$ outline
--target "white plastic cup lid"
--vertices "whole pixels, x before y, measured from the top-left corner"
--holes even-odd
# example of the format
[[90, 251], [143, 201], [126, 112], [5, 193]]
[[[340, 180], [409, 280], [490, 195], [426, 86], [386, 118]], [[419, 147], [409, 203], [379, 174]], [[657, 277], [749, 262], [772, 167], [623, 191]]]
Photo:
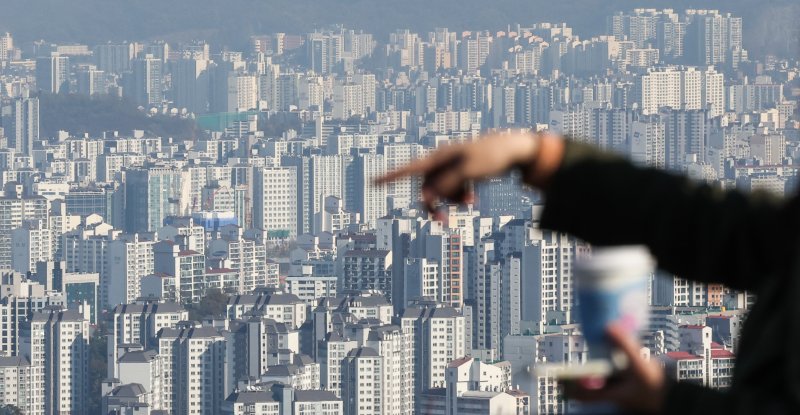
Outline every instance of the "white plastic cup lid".
[[653, 272], [656, 262], [646, 247], [639, 245], [632, 245], [628, 246], [605, 247], [593, 249], [592, 256], [576, 260], [574, 272], [578, 284], [587, 287], [602, 285], [613, 285], [637, 278], [642, 278]]

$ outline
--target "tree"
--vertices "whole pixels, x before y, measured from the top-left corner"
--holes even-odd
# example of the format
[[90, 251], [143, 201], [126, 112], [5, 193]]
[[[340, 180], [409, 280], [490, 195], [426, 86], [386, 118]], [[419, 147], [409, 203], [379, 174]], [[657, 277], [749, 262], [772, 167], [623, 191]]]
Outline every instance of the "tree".
[[24, 415], [23, 411], [19, 408], [13, 405], [9, 405], [8, 404], [4, 405], [0, 405], [0, 415]]
[[124, 134], [136, 130], [142, 130], [157, 136], [174, 137], [182, 139], [193, 138], [202, 135], [194, 120], [168, 116], [159, 114], [151, 116], [137, 109], [136, 105], [128, 100], [109, 96], [90, 97], [73, 94], [44, 94], [39, 95], [40, 105], [40, 126], [41, 134], [46, 137], [54, 137], [60, 129], [75, 134], [88, 133], [96, 137], [106, 131], [119, 131]]
[[229, 296], [216, 288], [212, 288], [207, 290], [204, 297], [198, 302], [187, 306], [190, 320], [200, 320], [206, 317], [221, 315], [225, 313]]
[[[101, 413], [101, 402], [102, 396], [101, 392], [102, 380], [106, 378], [107, 374], [107, 349], [106, 324], [101, 323], [94, 332], [90, 342], [89, 353], [89, 374], [88, 413]], [[2, 411], [0, 415], [5, 415]]]

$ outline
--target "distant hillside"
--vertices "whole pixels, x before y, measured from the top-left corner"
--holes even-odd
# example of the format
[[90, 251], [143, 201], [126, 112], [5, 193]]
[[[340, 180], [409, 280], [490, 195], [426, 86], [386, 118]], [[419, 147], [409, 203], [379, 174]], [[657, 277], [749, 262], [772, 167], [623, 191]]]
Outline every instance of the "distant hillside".
[[446, 26], [455, 30], [470, 28], [499, 29], [510, 23], [529, 23], [541, 21], [565, 21], [577, 28], [581, 35], [595, 34], [604, 30], [606, 16], [616, 11], [637, 7], [712, 8], [726, 10], [745, 17], [747, 47], [757, 53], [788, 48], [797, 54], [797, 29], [800, 18], [800, 4], [795, 0], [639, 0], [587, 0], [565, 1], [536, 0], [198, 0], [3, 0], [0, 15], [0, 30], [10, 31], [22, 42], [38, 39], [95, 43], [111, 40], [162, 38], [169, 40], [201, 38], [239, 48], [244, 46], [249, 35], [279, 31], [298, 33], [328, 24], [341, 23], [383, 36], [397, 28], [409, 28], [423, 32], [438, 26]]
[[137, 110], [135, 105], [127, 101], [111, 97], [91, 98], [79, 95], [60, 95], [42, 94], [40, 98], [40, 134], [45, 137], [54, 137], [60, 129], [77, 135], [87, 133], [93, 136], [99, 136], [105, 131], [118, 131], [123, 134], [128, 134], [134, 130], [142, 130], [163, 137], [174, 137], [180, 139], [197, 137], [199, 133], [194, 121], [163, 116], [149, 117], [145, 114]]

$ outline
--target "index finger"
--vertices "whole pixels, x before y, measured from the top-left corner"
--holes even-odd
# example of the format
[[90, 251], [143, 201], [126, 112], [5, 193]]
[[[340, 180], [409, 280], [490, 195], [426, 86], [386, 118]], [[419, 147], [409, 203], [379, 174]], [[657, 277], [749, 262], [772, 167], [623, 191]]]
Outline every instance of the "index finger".
[[415, 160], [404, 166], [375, 179], [375, 184], [384, 184], [407, 176], [422, 175], [435, 169], [442, 165], [452, 158], [458, 146], [447, 146], [436, 151], [432, 154], [426, 157]]
[[402, 167], [377, 178], [374, 180], [376, 184], [384, 184], [407, 176], [420, 175], [427, 171], [431, 170], [434, 166], [430, 157], [425, 158], [414, 161]]

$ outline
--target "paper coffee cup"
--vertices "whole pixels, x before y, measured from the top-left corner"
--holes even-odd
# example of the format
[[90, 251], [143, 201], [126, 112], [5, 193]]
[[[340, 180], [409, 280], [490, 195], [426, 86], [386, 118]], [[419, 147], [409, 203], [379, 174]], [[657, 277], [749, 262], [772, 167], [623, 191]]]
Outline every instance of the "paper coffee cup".
[[574, 271], [578, 316], [588, 348], [589, 359], [612, 360], [612, 348], [606, 336], [606, 328], [613, 323], [619, 325], [635, 337], [646, 326], [649, 314], [648, 293], [648, 280], [655, 267], [655, 262], [648, 249], [642, 246], [621, 246], [615, 247], [595, 248], [591, 256], [576, 261]]

